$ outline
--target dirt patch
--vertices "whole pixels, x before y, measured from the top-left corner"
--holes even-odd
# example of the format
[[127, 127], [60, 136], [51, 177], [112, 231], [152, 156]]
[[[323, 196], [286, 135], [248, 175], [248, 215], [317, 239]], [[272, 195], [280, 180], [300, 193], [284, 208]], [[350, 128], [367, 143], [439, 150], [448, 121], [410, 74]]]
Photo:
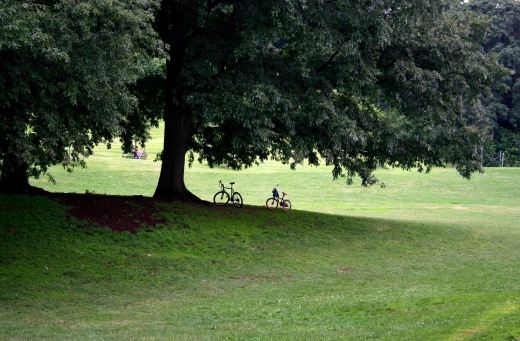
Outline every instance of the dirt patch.
[[339, 270], [342, 272], [349, 272], [354, 271], [354, 268], [343, 268]]
[[161, 211], [160, 206], [161, 201], [152, 198], [140, 196], [117, 196], [90, 194], [47, 193], [46, 197], [57, 199], [63, 205], [70, 208], [69, 213], [74, 218], [107, 227], [117, 232], [126, 231], [134, 234], [138, 228], [147, 227], [154, 227], [158, 224], [165, 223], [165, 219], [160, 215]]

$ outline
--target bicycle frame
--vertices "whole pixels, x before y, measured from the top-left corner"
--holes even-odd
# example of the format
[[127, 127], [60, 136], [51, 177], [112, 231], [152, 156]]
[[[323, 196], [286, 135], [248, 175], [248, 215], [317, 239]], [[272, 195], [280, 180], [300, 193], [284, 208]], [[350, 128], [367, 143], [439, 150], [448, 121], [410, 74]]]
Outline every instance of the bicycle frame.
[[287, 212], [291, 210], [292, 206], [291, 202], [284, 197], [288, 194], [286, 192], [282, 192], [282, 197], [280, 197], [275, 195], [275, 190], [273, 190], [273, 196], [266, 201], [266, 205], [268, 209], [272, 210], [276, 209], [279, 205], [283, 208], [284, 212]]
[[285, 202], [286, 204], [287, 199], [286, 201], [285, 197], [287, 194], [286, 192], [282, 192], [282, 197], [277, 198], [279, 201], [280, 205], [284, 206], [283, 205]]
[[236, 208], [241, 208], [243, 204], [242, 196], [238, 192], [233, 189], [234, 182], [230, 182], [231, 187], [225, 187], [225, 186], [220, 179], [219, 183], [221, 190], [214, 195], [213, 200], [216, 206], [223, 206], [227, 204], [231, 200], [233, 204]]
[[[229, 194], [231, 197], [235, 192], [233, 188], [233, 186], [234, 182], [231, 182], [231, 187], [225, 187], [223, 183], [220, 180], [219, 183], [222, 190], [223, 191]], [[230, 190], [230, 193], [228, 193], [229, 192], [225, 190], [227, 189]]]

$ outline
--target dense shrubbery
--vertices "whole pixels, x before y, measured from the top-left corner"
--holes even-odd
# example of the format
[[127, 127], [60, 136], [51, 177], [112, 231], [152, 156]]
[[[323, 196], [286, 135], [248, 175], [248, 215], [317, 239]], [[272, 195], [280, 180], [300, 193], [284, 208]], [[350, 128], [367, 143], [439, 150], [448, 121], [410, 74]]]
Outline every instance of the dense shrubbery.
[[[510, 130], [500, 127], [495, 130], [493, 141], [484, 147], [483, 152], [483, 160], [484, 166], [493, 167], [499, 166], [512, 167], [520, 167], [520, 133], [516, 133]], [[501, 152], [504, 155], [501, 157]]]

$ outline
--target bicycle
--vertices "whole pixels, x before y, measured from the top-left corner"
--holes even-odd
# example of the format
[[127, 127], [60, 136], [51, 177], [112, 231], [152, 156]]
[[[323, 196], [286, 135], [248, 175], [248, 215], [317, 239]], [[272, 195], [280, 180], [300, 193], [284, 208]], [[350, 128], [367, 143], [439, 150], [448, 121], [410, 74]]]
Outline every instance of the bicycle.
[[[219, 184], [221, 188], [221, 191], [217, 192], [214, 196], [213, 200], [216, 206], [223, 206], [227, 204], [231, 200], [233, 204], [236, 208], [241, 208], [243, 204], [242, 196], [238, 192], [234, 191], [233, 186], [236, 182], [230, 182], [231, 187], [226, 188], [223, 183], [219, 179]], [[229, 188], [231, 195], [225, 190]]]
[[283, 209], [284, 212], [287, 212], [291, 210], [292, 206], [291, 202], [284, 197], [288, 194], [286, 192], [282, 192], [282, 196], [280, 199], [277, 189], [277, 187], [275, 187], [272, 192], [273, 193], [272, 197], [267, 199], [266, 204], [266, 205], [269, 210], [273, 210], [277, 208], [280, 205]]

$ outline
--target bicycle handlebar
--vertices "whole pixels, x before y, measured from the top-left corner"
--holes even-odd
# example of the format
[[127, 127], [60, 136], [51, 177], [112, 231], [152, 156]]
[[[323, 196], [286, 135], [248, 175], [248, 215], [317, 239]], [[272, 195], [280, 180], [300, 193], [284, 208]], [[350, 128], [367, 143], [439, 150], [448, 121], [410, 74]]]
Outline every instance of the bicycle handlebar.
[[236, 182], [230, 182], [231, 187], [225, 187], [225, 186], [220, 179], [219, 182], [220, 187], [224, 188], [231, 189], [232, 187], [235, 183]]

